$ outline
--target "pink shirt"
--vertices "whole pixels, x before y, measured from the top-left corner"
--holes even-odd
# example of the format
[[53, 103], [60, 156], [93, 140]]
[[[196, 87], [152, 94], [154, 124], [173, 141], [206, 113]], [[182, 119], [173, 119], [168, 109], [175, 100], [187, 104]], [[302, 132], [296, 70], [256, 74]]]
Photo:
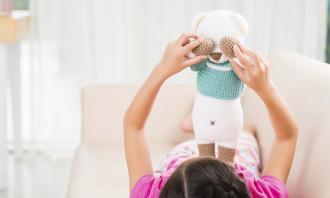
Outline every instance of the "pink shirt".
[[[288, 191], [284, 183], [280, 181], [280, 180], [273, 176], [262, 176], [261, 178], [257, 179], [250, 171], [246, 170], [243, 166], [236, 164], [235, 167], [236, 172], [245, 182], [253, 198], [288, 198]], [[153, 174], [148, 174], [141, 177], [135, 185], [131, 192], [130, 198], [158, 198], [162, 190], [170, 176], [181, 163], [181, 162], [185, 160], [184, 158], [179, 158], [172, 161], [168, 164], [167, 171], [163, 173], [158, 176], [154, 176]]]

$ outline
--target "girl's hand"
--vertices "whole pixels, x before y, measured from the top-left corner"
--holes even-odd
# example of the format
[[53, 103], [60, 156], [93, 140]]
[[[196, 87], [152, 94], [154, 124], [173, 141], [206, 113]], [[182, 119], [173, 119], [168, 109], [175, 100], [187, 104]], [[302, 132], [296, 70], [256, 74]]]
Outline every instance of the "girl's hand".
[[273, 85], [269, 75], [269, 68], [267, 63], [256, 53], [241, 46], [241, 50], [236, 46], [234, 46], [233, 49], [236, 56], [240, 63], [233, 59], [229, 60], [231, 64], [234, 71], [241, 80], [251, 88], [259, 95], [260, 95], [269, 90]]
[[[193, 33], [183, 33], [178, 39], [174, 41], [169, 43], [166, 48], [160, 61], [157, 65], [155, 69], [156, 69], [161, 72], [161, 74], [165, 76], [165, 78], [167, 78], [179, 72], [187, 67], [197, 63], [208, 57], [203, 55], [197, 56], [193, 58], [188, 58], [187, 55], [204, 40], [202, 38], [197, 35]], [[192, 42], [191, 39], [195, 39]]]

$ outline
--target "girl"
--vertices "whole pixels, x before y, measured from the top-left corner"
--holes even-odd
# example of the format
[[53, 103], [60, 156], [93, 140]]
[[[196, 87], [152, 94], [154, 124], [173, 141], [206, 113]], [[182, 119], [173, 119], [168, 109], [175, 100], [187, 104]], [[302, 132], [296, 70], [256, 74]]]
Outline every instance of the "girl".
[[[240, 63], [230, 60], [233, 69], [239, 78], [260, 97], [267, 109], [275, 134], [271, 150], [260, 176], [257, 167], [259, 163], [258, 148], [257, 142], [252, 134], [242, 132], [238, 142], [237, 152], [234, 165], [214, 158], [206, 157], [196, 157], [195, 147], [194, 143], [184, 143], [176, 147], [162, 167], [159, 175], [154, 174], [144, 134], [144, 127], [154, 101], [162, 85], [168, 78], [186, 68], [203, 60], [207, 56], [200, 56], [190, 59], [186, 57], [193, 49], [201, 43], [203, 39], [192, 33], [186, 33], [167, 45], [161, 60], [155, 67], [132, 101], [124, 117], [124, 128], [125, 150], [129, 176], [131, 197], [146, 198], [164, 197], [169, 198], [198, 198], [225, 197], [238, 198], [242, 197], [285, 198], [289, 196], [285, 185], [294, 156], [298, 130], [296, 120], [286, 104], [280, 96], [270, 79], [268, 66], [258, 54], [243, 47], [239, 49], [234, 46], [234, 52]], [[190, 119], [184, 123], [184, 129], [191, 129]], [[187, 43], [189, 39], [195, 39], [194, 42]], [[246, 57], [254, 61], [253, 65]]]

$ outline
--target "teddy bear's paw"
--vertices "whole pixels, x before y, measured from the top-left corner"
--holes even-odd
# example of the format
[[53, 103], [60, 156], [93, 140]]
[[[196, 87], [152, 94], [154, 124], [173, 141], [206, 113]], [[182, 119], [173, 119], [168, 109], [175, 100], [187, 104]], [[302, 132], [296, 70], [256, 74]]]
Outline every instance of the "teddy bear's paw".
[[233, 48], [233, 46], [237, 45], [240, 49], [241, 48], [241, 44], [238, 40], [233, 37], [229, 36], [225, 36], [227, 37], [222, 38], [220, 42], [220, 48], [225, 56], [229, 58], [234, 58], [235, 56]]
[[209, 38], [205, 38], [205, 39], [202, 43], [192, 50], [192, 51], [196, 56], [201, 55], [206, 55], [210, 54], [215, 46], [215, 42], [213, 40]]

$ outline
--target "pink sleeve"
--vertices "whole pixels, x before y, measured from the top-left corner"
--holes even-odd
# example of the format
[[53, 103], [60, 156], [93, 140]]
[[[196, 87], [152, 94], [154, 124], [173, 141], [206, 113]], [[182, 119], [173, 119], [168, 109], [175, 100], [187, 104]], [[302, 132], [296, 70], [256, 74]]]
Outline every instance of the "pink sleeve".
[[251, 178], [249, 179], [245, 179], [245, 182], [253, 198], [288, 198], [288, 192], [286, 187], [285, 184], [280, 181], [280, 180], [273, 176], [263, 176], [259, 179]]
[[133, 188], [130, 194], [130, 198], [137, 198], [139, 197], [144, 198], [148, 198], [149, 196], [152, 185], [154, 183], [155, 179], [155, 177], [154, 176], [149, 174], [144, 176], [139, 179]]
[[160, 194], [168, 179], [168, 176], [164, 175], [158, 176], [160, 177], [156, 177], [153, 175], [149, 174], [140, 178], [135, 185], [132, 190], [130, 194], [130, 198], [158, 198]]
[[287, 188], [284, 183], [275, 177], [273, 176], [263, 176], [259, 179], [255, 177], [253, 173], [247, 170], [243, 166], [236, 164], [235, 166], [236, 172], [244, 181], [250, 192], [252, 197], [255, 198], [288, 198], [288, 192]]
[[188, 156], [184, 155], [186, 156], [180, 156], [174, 159], [168, 163], [167, 167], [167, 171], [156, 177], [154, 175], [150, 174], [145, 175], [139, 179], [133, 188], [130, 195], [130, 198], [158, 198], [163, 188], [167, 182], [167, 181], [172, 174], [181, 163], [186, 160]]

